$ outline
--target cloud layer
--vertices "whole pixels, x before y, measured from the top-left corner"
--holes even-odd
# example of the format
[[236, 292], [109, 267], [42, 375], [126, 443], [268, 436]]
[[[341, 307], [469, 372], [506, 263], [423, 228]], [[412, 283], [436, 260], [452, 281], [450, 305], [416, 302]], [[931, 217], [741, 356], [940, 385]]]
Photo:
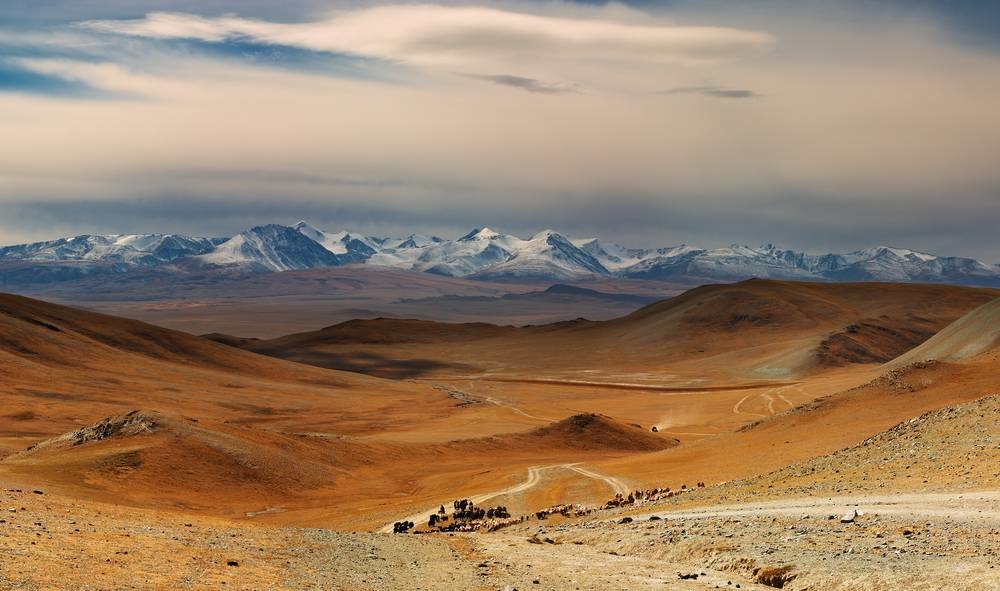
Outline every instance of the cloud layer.
[[223, 235], [288, 212], [286, 222], [307, 216], [323, 224], [389, 233], [402, 227], [447, 233], [483, 223], [526, 234], [549, 225], [570, 232], [627, 238], [631, 245], [773, 241], [804, 249], [848, 249], [887, 242], [920, 249], [1000, 260], [995, 228], [1000, 215], [1000, 116], [1000, 58], [994, 50], [958, 40], [931, 14], [877, 14], [794, 3], [773, 11], [767, 1], [737, 10], [728, 3], [676, 3], [677, 10], [547, 3], [470, 6], [367, 5], [332, 13], [301, 12], [284, 19], [258, 1], [255, 16], [237, 14], [243, 4], [214, 0], [210, 14], [187, 2], [188, 12], [155, 12], [87, 20], [74, 5], [72, 21], [0, 31], [0, 243], [49, 237], [53, 232], [171, 230]]
[[246, 39], [277, 45], [364, 56], [410, 63], [451, 66], [479, 62], [494, 63], [539, 57], [564, 60], [640, 61], [644, 62], [694, 64], [742, 57], [770, 49], [775, 39], [767, 33], [723, 27], [634, 24], [595, 19], [569, 18], [525, 13], [480, 6], [400, 5], [374, 7], [336, 13], [325, 19], [306, 23], [279, 23], [233, 16], [207, 18], [189, 14], [157, 12], [137, 20], [103, 20], [84, 22], [81, 26], [96, 31], [162, 39], [195, 39], [212, 42]]

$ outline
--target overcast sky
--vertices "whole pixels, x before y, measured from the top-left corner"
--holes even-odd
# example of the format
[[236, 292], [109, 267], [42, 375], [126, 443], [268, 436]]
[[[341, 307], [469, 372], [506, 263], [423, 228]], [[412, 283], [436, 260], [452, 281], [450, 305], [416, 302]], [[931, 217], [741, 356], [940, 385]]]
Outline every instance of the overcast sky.
[[254, 224], [307, 219], [319, 227], [396, 235], [418, 232], [454, 236], [479, 225], [525, 236], [548, 226], [576, 236], [598, 236], [630, 246], [773, 244], [820, 253], [885, 244], [1000, 261], [1000, 8], [980, 0], [708, 1], [617, 3], [529, 2], [398, 4], [312, 0], [5, 0], [0, 9], [0, 244], [82, 233], [165, 231], [224, 236]]

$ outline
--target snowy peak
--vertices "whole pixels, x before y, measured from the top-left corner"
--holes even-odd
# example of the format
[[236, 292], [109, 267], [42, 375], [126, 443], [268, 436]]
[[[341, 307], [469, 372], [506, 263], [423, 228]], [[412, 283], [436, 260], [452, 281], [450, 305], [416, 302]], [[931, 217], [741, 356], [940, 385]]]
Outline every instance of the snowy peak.
[[520, 279], [535, 278], [569, 280], [578, 279], [592, 275], [608, 275], [609, 271], [593, 256], [577, 247], [563, 235], [551, 230], [544, 230], [517, 245], [509, 259], [480, 271], [475, 276], [481, 278], [499, 279], [508, 278], [516, 278]]
[[467, 234], [459, 238], [458, 241], [466, 242], [467, 241], [473, 241], [494, 240], [503, 237], [503, 235], [487, 227], [480, 229], [478, 228], [474, 229]]
[[300, 229], [273, 224], [251, 228], [242, 232], [216, 247], [212, 252], [199, 257], [203, 263], [218, 265], [250, 265], [273, 271], [282, 271], [334, 266], [342, 263], [336, 255], [302, 233]]

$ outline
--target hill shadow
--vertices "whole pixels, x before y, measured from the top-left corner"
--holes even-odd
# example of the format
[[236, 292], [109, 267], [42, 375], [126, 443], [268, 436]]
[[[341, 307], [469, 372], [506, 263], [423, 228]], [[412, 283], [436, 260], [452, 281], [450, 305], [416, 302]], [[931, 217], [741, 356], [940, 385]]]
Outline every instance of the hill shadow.
[[409, 379], [422, 377], [432, 373], [447, 370], [466, 373], [477, 369], [472, 366], [460, 363], [452, 363], [429, 359], [396, 359], [369, 352], [354, 352], [342, 354], [324, 351], [320, 352], [301, 351], [280, 355], [281, 358], [288, 360], [329, 369], [361, 373], [387, 379]]

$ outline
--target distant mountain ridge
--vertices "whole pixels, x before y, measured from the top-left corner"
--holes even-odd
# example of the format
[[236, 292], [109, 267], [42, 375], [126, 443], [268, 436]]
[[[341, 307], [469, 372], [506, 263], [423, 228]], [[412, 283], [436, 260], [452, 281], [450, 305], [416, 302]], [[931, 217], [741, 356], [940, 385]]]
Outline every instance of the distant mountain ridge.
[[573, 239], [553, 230], [544, 230], [526, 239], [479, 227], [454, 240], [413, 234], [402, 239], [367, 236], [346, 231], [327, 232], [302, 221], [292, 226], [272, 224], [251, 228], [229, 238], [198, 238], [175, 234], [87, 235], [0, 248], [0, 273], [6, 279], [43, 277], [47, 283], [94, 273], [126, 273], [137, 268], [206, 267], [235, 267], [257, 272], [274, 272], [362, 264], [374, 267], [388, 267], [481, 280], [521, 280], [574, 281], [603, 277], [677, 281], [732, 281], [755, 278], [837, 281], [879, 281], [949, 283], [990, 286], [1000, 286], [1000, 267], [969, 258], [936, 255], [895, 247], [881, 246], [844, 253], [810, 254], [769, 245], [754, 248], [742, 245], [710, 249], [681, 245], [655, 249], [631, 249], [593, 239]]
[[226, 239], [195, 238], [176, 234], [124, 234], [120, 235], [82, 235], [74, 237], [5, 247], [0, 247], [0, 260], [22, 260], [42, 262], [71, 261], [75, 260], [116, 263], [139, 266], [154, 266], [187, 256], [200, 255], [211, 251]]

